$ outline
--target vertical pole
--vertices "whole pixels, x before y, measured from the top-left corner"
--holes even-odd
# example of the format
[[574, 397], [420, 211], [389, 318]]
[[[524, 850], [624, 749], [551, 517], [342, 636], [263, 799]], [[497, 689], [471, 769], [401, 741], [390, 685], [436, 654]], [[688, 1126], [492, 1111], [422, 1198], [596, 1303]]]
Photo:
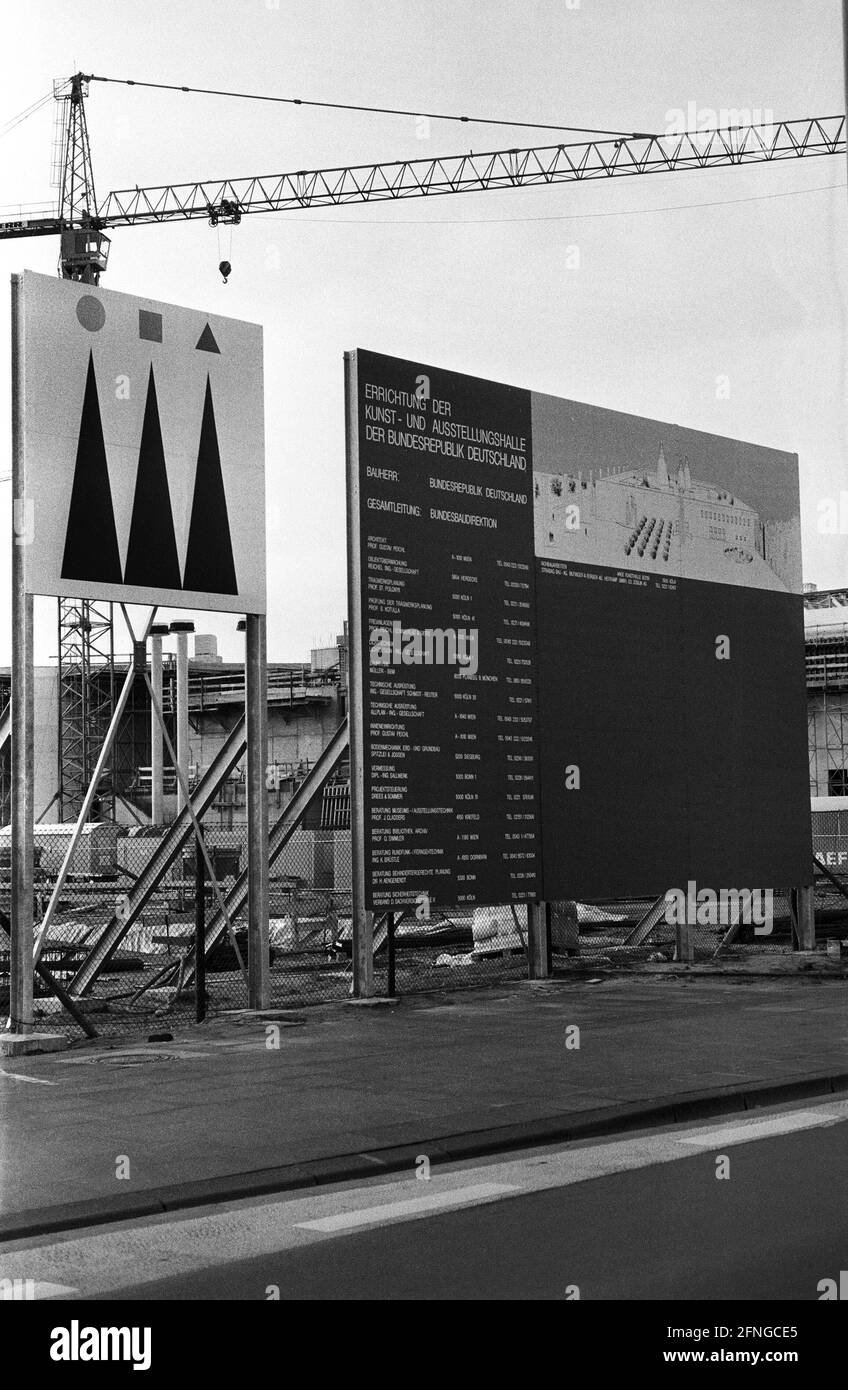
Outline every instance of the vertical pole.
[[692, 925], [688, 920], [684, 923], [677, 923], [675, 930], [675, 945], [674, 960], [679, 963], [693, 964], [695, 960], [695, 943]]
[[186, 631], [178, 631], [176, 635], [177, 639], [177, 706], [176, 715], [177, 735], [176, 744], [178, 765], [183, 777], [177, 780], [177, 801], [178, 815], [186, 806], [186, 794], [183, 788], [188, 787], [190, 754], [189, 747], [188, 667], [188, 635]]
[[790, 905], [795, 949], [802, 951], [811, 951], [815, 949], [815, 903], [813, 886], [802, 886], [791, 890]]
[[[151, 704], [151, 823], [156, 826], [164, 824], [164, 765], [162, 729], [156, 714], [156, 706]], [[162, 703], [162, 635], [154, 632], [151, 636], [151, 682], [155, 696], [161, 709]]]
[[386, 940], [387, 958], [387, 996], [392, 999], [395, 995], [395, 913], [390, 911], [387, 915], [387, 936]]
[[26, 558], [33, 520], [30, 514], [23, 432], [24, 417], [23, 276], [12, 275], [12, 418], [13, 514], [12, 557], [12, 679], [11, 812], [12, 852], [9, 1032], [30, 1032], [33, 1027], [33, 956], [34, 930], [33, 871], [34, 819], [34, 752], [33, 598], [27, 591]]
[[245, 701], [247, 746], [246, 765], [248, 832], [248, 1008], [268, 1008], [270, 993], [269, 968], [269, 874], [268, 807], [266, 780], [267, 756], [267, 686], [266, 619], [264, 614], [250, 614], [246, 619]]
[[58, 598], [57, 603], [57, 676], [58, 708], [57, 733], [57, 787], [58, 821], [63, 822], [65, 818], [64, 811], [64, 721], [62, 713], [64, 670], [63, 657], [63, 640], [62, 599]]
[[[110, 720], [114, 713], [116, 696], [115, 683], [114, 615], [114, 605], [111, 601], [108, 605], [109, 641], [109, 706]], [[111, 822], [116, 822], [117, 794], [117, 787], [118, 777], [115, 757], [113, 759], [110, 780], [109, 800], [111, 811]], [[134, 664], [131, 658], [130, 665]]]
[[363, 681], [362, 586], [359, 481], [358, 387], [356, 354], [345, 354], [345, 367], [347, 494], [347, 537], [349, 637], [348, 693], [351, 799], [353, 993], [356, 998], [372, 998], [374, 991], [373, 948], [373, 912], [366, 908], [364, 752], [364, 698]]
[[528, 978], [533, 979], [548, 979], [552, 974], [551, 960], [551, 906], [549, 902], [529, 903], [528, 918]]
[[195, 845], [195, 972], [196, 1022], [204, 1021], [206, 1014], [205, 928], [205, 897], [206, 869], [202, 846], [203, 834], [202, 826], [198, 826]]
[[[848, 0], [843, 0], [842, 13], [843, 47], [843, 63], [846, 123], [843, 129], [843, 135], [848, 137]], [[846, 139], [846, 155], [848, 155], [848, 139]]]

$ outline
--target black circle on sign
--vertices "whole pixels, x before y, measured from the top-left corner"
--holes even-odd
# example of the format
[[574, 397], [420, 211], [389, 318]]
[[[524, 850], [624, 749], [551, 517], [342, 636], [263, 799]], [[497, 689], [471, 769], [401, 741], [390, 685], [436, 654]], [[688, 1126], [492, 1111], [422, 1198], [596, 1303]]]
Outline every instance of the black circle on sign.
[[97, 332], [104, 326], [106, 316], [103, 304], [96, 298], [88, 294], [79, 299], [76, 308], [76, 315], [80, 324], [89, 332]]

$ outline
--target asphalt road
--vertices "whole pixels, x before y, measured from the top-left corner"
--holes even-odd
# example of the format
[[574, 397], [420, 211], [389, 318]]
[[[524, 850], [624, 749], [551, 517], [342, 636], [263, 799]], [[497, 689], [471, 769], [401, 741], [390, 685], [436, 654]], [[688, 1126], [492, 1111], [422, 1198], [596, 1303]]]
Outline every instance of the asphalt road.
[[35, 1247], [5, 1246], [3, 1273], [29, 1275], [44, 1283], [41, 1297], [218, 1300], [566, 1299], [578, 1288], [581, 1300], [817, 1300], [819, 1282], [848, 1267], [848, 1194], [843, 1180], [848, 1158], [848, 1101], [834, 1100], [603, 1142], [431, 1170], [430, 1180], [409, 1176], [240, 1204], [53, 1238]]

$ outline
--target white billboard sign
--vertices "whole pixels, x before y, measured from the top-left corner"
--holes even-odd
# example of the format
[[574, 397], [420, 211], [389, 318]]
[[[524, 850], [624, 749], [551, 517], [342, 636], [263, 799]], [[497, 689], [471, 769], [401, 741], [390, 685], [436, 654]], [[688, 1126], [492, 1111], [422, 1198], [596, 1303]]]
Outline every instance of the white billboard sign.
[[29, 593], [250, 613], [265, 613], [265, 521], [262, 328], [258, 325], [28, 272], [23, 276], [23, 441], [27, 497], [16, 500], [15, 527]]

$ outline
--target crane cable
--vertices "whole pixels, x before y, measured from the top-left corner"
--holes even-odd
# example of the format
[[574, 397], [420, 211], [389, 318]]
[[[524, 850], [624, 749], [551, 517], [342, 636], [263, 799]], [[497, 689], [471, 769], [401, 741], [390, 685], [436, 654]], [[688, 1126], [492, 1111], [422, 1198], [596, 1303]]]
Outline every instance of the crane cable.
[[16, 115], [10, 118], [5, 122], [0, 130], [0, 137], [8, 134], [20, 124], [33, 115], [51, 100], [54, 94], [51, 90]]
[[625, 139], [646, 139], [655, 137], [642, 133], [626, 132], [563, 124], [492, 118], [336, 102], [312, 100], [228, 90], [200, 88], [185, 85], [161, 83], [129, 79], [119, 79], [84, 73], [83, 78], [86, 82], [100, 82], [195, 94], [199, 94], [364, 113], [392, 115], [476, 124], [504, 126], [606, 136]]

